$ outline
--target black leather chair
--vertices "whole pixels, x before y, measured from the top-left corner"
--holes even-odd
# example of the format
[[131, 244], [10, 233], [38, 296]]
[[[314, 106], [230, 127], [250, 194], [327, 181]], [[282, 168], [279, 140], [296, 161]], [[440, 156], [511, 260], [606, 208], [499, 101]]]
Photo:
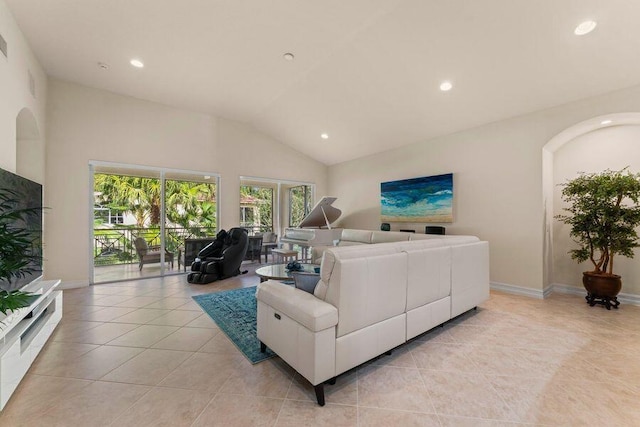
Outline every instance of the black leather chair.
[[188, 274], [187, 279], [189, 283], [205, 284], [235, 276], [241, 274], [239, 267], [244, 259], [248, 248], [248, 236], [246, 230], [239, 228], [231, 228], [228, 233], [223, 230], [220, 231], [213, 242], [205, 247], [199, 252], [198, 256], [191, 266], [191, 273]]
[[210, 244], [215, 240], [215, 237], [208, 237], [204, 238], [186, 238], [184, 241], [184, 249], [182, 253], [179, 252], [178, 263], [180, 269], [180, 262], [182, 261], [184, 270], [186, 273], [187, 267], [188, 269], [198, 256], [199, 252], [205, 247]]

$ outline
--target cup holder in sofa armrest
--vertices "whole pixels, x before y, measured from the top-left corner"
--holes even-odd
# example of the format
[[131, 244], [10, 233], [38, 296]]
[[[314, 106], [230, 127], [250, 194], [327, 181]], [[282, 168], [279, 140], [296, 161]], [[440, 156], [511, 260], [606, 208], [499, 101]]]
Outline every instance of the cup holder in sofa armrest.
[[338, 313], [337, 308], [330, 304], [317, 298], [313, 295], [307, 292], [273, 280], [269, 280], [258, 285], [256, 293], [256, 299], [261, 302], [271, 307], [276, 311], [284, 315], [301, 324], [311, 331], [316, 332], [324, 330], [335, 326], [338, 322]]

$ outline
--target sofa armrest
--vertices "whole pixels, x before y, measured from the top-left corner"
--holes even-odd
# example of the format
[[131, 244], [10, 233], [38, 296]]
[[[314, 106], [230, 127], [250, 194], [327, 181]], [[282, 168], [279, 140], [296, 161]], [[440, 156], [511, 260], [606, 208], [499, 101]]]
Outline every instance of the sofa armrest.
[[301, 324], [311, 331], [316, 332], [321, 331], [336, 326], [338, 322], [338, 313], [337, 308], [332, 305], [317, 298], [313, 295], [309, 293], [293, 287], [273, 280], [269, 280], [258, 285], [256, 293], [256, 299], [268, 305], [277, 311], [281, 312], [293, 320]]

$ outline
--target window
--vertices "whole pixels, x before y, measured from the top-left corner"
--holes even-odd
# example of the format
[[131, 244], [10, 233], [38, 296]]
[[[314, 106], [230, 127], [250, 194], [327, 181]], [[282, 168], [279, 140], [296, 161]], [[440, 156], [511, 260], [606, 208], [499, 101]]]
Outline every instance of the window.
[[94, 209], [94, 215], [95, 219], [104, 224], [124, 224], [124, 211], [113, 210], [107, 207], [100, 206], [96, 206]]
[[289, 227], [296, 227], [311, 210], [311, 198], [312, 190], [310, 185], [299, 185], [301, 186], [296, 186], [289, 189]]
[[247, 229], [250, 234], [260, 232], [273, 231], [273, 226], [274, 188], [251, 185], [242, 185], [240, 188], [240, 226]]
[[[92, 283], [129, 279], [135, 277], [156, 277], [171, 274], [179, 274], [187, 267], [180, 265], [185, 239], [215, 236], [217, 229], [218, 207], [217, 199], [218, 177], [213, 174], [98, 162], [91, 162], [90, 168], [94, 194], [93, 208], [94, 220], [91, 235], [93, 260]], [[142, 237], [148, 245], [164, 247], [164, 262], [152, 262], [140, 269], [135, 242]]]
[[239, 216], [241, 227], [246, 228], [250, 233], [265, 232], [269, 231], [281, 236], [285, 233], [285, 228], [298, 226], [301, 220], [309, 213], [314, 201], [315, 184], [301, 181], [289, 181], [265, 178], [240, 176], [240, 193]]

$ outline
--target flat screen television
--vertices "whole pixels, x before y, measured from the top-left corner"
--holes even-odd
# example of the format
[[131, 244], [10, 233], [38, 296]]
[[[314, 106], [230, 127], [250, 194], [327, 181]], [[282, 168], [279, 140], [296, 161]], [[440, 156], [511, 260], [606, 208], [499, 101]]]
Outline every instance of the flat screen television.
[[10, 282], [0, 279], [0, 289], [5, 290], [10, 290], [19, 289], [42, 276], [43, 263], [42, 258], [42, 240], [43, 218], [42, 185], [0, 168], [0, 190], [7, 190], [13, 193], [11, 198], [16, 200], [13, 207], [18, 209], [23, 208], [30, 209], [30, 213], [19, 218], [13, 218], [9, 222], [6, 227], [21, 228], [28, 231], [31, 244], [27, 249], [28, 254], [34, 255], [28, 265], [30, 271], [25, 272], [21, 277], [12, 278]]

